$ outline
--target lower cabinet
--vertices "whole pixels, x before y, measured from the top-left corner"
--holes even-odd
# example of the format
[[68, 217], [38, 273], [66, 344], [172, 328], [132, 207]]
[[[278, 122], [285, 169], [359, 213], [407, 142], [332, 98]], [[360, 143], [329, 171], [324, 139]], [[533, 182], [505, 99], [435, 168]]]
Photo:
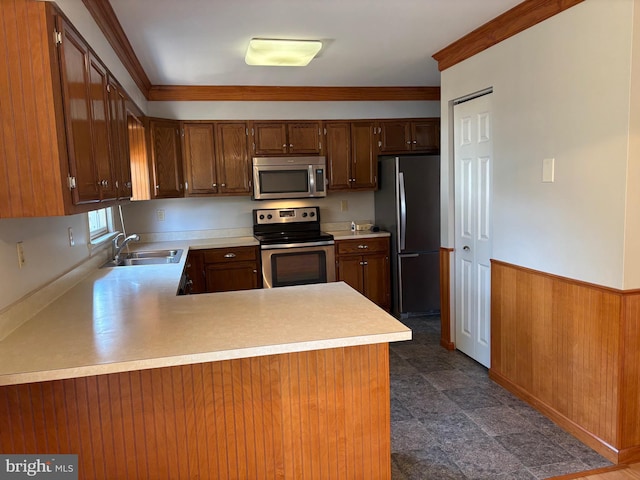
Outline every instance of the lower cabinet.
[[261, 280], [259, 260], [259, 248], [254, 246], [238, 247], [197, 250], [190, 252], [187, 259], [186, 272], [192, 282], [191, 287], [191, 293], [206, 293], [261, 288]]
[[390, 288], [389, 237], [341, 240], [336, 241], [336, 276], [338, 281], [344, 281], [381, 307], [389, 312], [391, 305]]

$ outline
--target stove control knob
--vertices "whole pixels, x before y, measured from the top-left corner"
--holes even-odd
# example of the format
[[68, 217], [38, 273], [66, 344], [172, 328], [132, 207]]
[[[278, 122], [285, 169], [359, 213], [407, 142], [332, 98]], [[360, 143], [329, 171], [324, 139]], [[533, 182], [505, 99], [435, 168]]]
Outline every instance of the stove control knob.
[[264, 220], [265, 217], [262, 213], [259, 217], [260, 220]]
[[268, 214], [267, 217], [267, 219], [272, 219], [273, 218], [272, 214]]
[[308, 216], [308, 215], [305, 211], [302, 215], [303, 218]]
[[315, 215], [315, 212], [310, 212], [309, 216], [310, 215], [312, 217], [316, 216]]

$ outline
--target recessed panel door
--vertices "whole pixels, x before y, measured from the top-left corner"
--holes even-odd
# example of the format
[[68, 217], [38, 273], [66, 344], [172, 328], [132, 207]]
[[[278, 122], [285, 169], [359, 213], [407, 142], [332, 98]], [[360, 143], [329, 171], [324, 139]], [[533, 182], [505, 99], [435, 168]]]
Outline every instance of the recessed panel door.
[[455, 341], [456, 347], [485, 366], [490, 367], [490, 261], [492, 249], [491, 212], [492, 142], [491, 117], [491, 95], [485, 95], [454, 106], [455, 210], [455, 301], [456, 330]]

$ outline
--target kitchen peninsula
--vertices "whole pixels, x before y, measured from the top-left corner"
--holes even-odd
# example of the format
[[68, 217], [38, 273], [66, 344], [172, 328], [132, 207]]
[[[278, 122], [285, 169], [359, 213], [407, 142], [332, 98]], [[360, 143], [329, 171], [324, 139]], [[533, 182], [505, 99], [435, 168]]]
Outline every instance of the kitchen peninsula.
[[186, 296], [175, 296], [190, 242], [166, 242], [152, 247], [183, 248], [185, 253], [178, 264], [98, 269], [0, 343], [0, 449], [5, 453], [78, 453], [80, 478], [362, 478], [390, 478], [390, 428], [388, 342], [411, 339], [411, 331], [343, 282], [313, 285]]

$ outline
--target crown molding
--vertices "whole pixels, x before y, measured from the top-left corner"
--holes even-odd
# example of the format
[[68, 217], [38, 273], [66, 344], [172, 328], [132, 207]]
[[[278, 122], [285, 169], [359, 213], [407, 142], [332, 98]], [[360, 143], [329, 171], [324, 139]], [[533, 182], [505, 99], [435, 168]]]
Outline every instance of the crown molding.
[[307, 87], [295, 86], [184, 86], [159, 85], [151, 87], [148, 99], [152, 101], [417, 101], [440, 101], [440, 87], [323, 87], [311, 86]]
[[145, 97], [148, 98], [150, 88], [152, 87], [151, 82], [138, 59], [113, 9], [108, 0], [81, 0], [90, 13], [136, 84]]
[[438, 69], [442, 71], [477, 54], [484, 50], [553, 16], [584, 1], [585, 0], [526, 0], [452, 43], [432, 56], [438, 63]]

